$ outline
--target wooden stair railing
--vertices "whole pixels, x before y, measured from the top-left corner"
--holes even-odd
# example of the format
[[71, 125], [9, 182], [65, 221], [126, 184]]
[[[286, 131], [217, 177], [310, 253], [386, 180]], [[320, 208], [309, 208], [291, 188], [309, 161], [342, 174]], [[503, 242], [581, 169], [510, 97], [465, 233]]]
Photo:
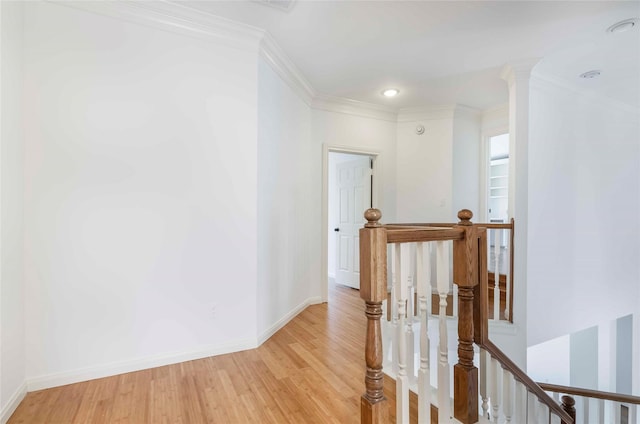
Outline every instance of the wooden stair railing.
[[[503, 412], [506, 422], [552, 422], [552, 416], [564, 424], [574, 424], [574, 419], [494, 345], [488, 340], [488, 309], [487, 228], [471, 224], [472, 212], [464, 209], [457, 214], [461, 221], [453, 226], [435, 228], [431, 225], [382, 225], [380, 210], [370, 209], [365, 212], [366, 224], [360, 231], [360, 294], [365, 303], [367, 322], [365, 353], [366, 368], [365, 377], [365, 391], [361, 399], [361, 423], [387, 423], [389, 415], [383, 389], [384, 378], [382, 369], [383, 357], [381, 322], [383, 303], [387, 296], [387, 244], [395, 244], [394, 261], [396, 285], [395, 302], [397, 324], [400, 329], [397, 352], [398, 370], [396, 381], [396, 417], [399, 422], [409, 422], [408, 409], [408, 396], [406, 343], [411, 343], [402, 332], [406, 328], [411, 331], [406, 319], [411, 305], [412, 289], [405, 276], [406, 271], [397, 260], [409, 249], [404, 249], [398, 244], [436, 242], [438, 249], [438, 262], [448, 263], [448, 259], [439, 257], [443, 241], [453, 241], [453, 282], [458, 288], [458, 360], [453, 369], [453, 410], [450, 415], [446, 406], [449, 402], [448, 370], [446, 368], [443, 379], [438, 372], [439, 422], [448, 422], [451, 416], [463, 424], [476, 423], [479, 418], [480, 393], [483, 401], [483, 416], [487, 411], [487, 406], [491, 405], [491, 418], [497, 423], [497, 412]], [[490, 363], [494, 380], [486, 379], [488, 368], [482, 369], [482, 380], [474, 363], [474, 341], [481, 349], [481, 362]], [[440, 273], [443, 268], [444, 281], [448, 281], [448, 267], [437, 267], [441, 313], [447, 304], [447, 292], [442, 290]], [[446, 344], [439, 349], [438, 370], [447, 363]], [[510, 421], [513, 408], [511, 392], [515, 393], [515, 407], [525, 405], [524, 410], [516, 409], [516, 421]], [[503, 392], [498, 390], [498, 375], [506, 388]], [[422, 297], [420, 309], [426, 308], [426, 301]], [[502, 392], [507, 394], [502, 405], [500, 398]], [[439, 334], [443, 334], [443, 323], [441, 318]], [[446, 341], [446, 324], [444, 324], [444, 336]], [[518, 414], [524, 414], [525, 421]], [[446, 385], [442, 391], [441, 383]]]
[[608, 422], [617, 424], [624, 423], [636, 424], [638, 421], [638, 410], [640, 403], [640, 397], [631, 395], [594, 390], [567, 386], [544, 383], [537, 383], [544, 391], [553, 393], [555, 397], [562, 393], [563, 404], [567, 397], [574, 402], [572, 396], [576, 396], [582, 398], [582, 408], [577, 414], [580, 418], [579, 422], [588, 423], [593, 412], [590, 407], [589, 399], [598, 399], [598, 415], [597, 422], [605, 423], [605, 402], [610, 402], [613, 407], [611, 411], [612, 415], [618, 415], [609, 418]]
[[[489, 318], [495, 321], [507, 321], [513, 323], [514, 265], [514, 251], [515, 221], [512, 217], [508, 223], [472, 223], [476, 227], [485, 228], [493, 233], [494, 243], [491, 250], [487, 250], [488, 255], [487, 260], [492, 269], [488, 266], [489, 283], [488, 287], [489, 299], [487, 307], [489, 308]], [[425, 227], [432, 227], [443, 228], [452, 227], [459, 224], [451, 223], [396, 223], [384, 225], [388, 228], [403, 228], [407, 229]], [[500, 241], [503, 237], [503, 233], [506, 233], [507, 242], [502, 253], [502, 245]], [[455, 315], [452, 311], [453, 304], [449, 303], [448, 315]], [[434, 293], [433, 298], [434, 304], [438, 302], [438, 296]]]
[[[474, 310], [474, 340], [481, 350], [480, 360], [482, 373], [482, 378], [480, 382], [480, 394], [482, 398], [483, 415], [488, 415], [493, 419], [498, 420], [497, 414], [502, 411], [505, 422], [522, 423], [520, 422], [552, 423], [552, 416], [558, 417], [562, 424], [575, 424], [575, 416], [570, 413], [569, 400], [565, 406], [567, 410], [552, 398], [505, 354], [489, 340], [488, 323], [488, 274], [486, 270], [486, 262], [480, 260], [479, 265], [479, 271], [480, 279], [476, 288]], [[486, 230], [481, 229], [478, 233], [478, 246], [477, 253], [479, 258], [486, 258], [487, 238]], [[525, 407], [533, 399], [534, 408]], [[498, 388], [500, 379], [502, 383], [502, 394]], [[492, 403], [490, 411], [487, 402]]]
[[[365, 377], [366, 390], [361, 399], [361, 423], [387, 423], [388, 413], [383, 390], [383, 357], [381, 328], [382, 304], [387, 295], [387, 244], [393, 244], [453, 241], [453, 280], [458, 287], [458, 362], [453, 366], [454, 395], [453, 416], [464, 423], [475, 423], [478, 419], [478, 371], [473, 362], [474, 354], [473, 345], [474, 287], [478, 282], [477, 228], [471, 222], [472, 212], [464, 209], [458, 215], [462, 222], [452, 227], [444, 228], [405, 226], [384, 226], [379, 223], [382, 214], [376, 209], [370, 209], [365, 212], [366, 225], [360, 232], [360, 294], [365, 302], [365, 314], [367, 318], [365, 353], [366, 368]], [[396, 415], [399, 422], [408, 422], [408, 383], [406, 371], [406, 342], [400, 330], [399, 355], [399, 369], [396, 381], [396, 402], [403, 402], [398, 406]], [[438, 374], [439, 386], [439, 416], [449, 418], [449, 413], [446, 407], [443, 412], [444, 398], [449, 398], [446, 344], [440, 349], [438, 367], [444, 369], [444, 375]], [[398, 286], [396, 298], [400, 329], [405, 326], [407, 304], [405, 279], [397, 275]], [[448, 285], [448, 265], [437, 267], [438, 274], [442, 273]], [[445, 307], [447, 294], [440, 285], [441, 309]], [[441, 334], [446, 338], [446, 323], [441, 320]], [[395, 259], [402, 255], [402, 249], [396, 247]], [[448, 259], [443, 259], [438, 255], [439, 260], [448, 264]], [[398, 261], [396, 272], [402, 272]], [[439, 242], [438, 250], [446, 251]]]

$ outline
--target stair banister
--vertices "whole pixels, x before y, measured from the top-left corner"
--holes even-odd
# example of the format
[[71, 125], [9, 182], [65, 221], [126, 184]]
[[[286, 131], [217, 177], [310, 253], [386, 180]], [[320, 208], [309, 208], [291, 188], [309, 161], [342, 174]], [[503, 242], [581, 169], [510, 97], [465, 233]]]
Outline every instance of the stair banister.
[[387, 403], [383, 391], [383, 373], [382, 369], [383, 355], [380, 319], [382, 315], [382, 302], [387, 298], [387, 271], [386, 252], [387, 246], [386, 231], [379, 222], [382, 213], [376, 209], [368, 209], [364, 215], [367, 222], [364, 228], [360, 230], [360, 296], [365, 302], [365, 314], [367, 318], [365, 349], [366, 370], [365, 375], [365, 392], [361, 398], [361, 422], [369, 424], [385, 424], [388, 419]]
[[453, 249], [454, 259], [453, 280], [458, 286], [458, 335], [459, 339], [458, 352], [458, 362], [454, 367], [454, 417], [464, 423], [474, 423], [478, 421], [478, 370], [473, 363], [474, 353], [473, 344], [474, 340], [474, 289], [478, 284], [478, 242], [477, 229], [471, 223], [472, 214], [471, 210], [463, 209], [458, 214], [459, 222], [458, 227], [464, 230], [464, 238], [460, 240], [454, 240]]
[[[460, 211], [461, 222], [452, 228], [422, 228], [397, 226], [387, 227], [380, 224], [381, 212], [376, 209], [370, 209], [365, 212], [366, 225], [360, 231], [360, 294], [365, 303], [365, 313], [367, 320], [365, 355], [366, 368], [365, 377], [365, 392], [361, 398], [361, 423], [385, 423], [389, 416], [383, 390], [383, 376], [382, 369], [383, 357], [380, 319], [382, 315], [382, 301], [387, 297], [387, 243], [439, 242], [449, 240], [454, 241], [454, 282], [459, 286], [458, 307], [460, 316], [459, 333], [458, 363], [454, 367], [454, 384], [465, 389], [454, 389], [454, 408], [453, 415], [463, 423], [468, 424], [477, 422], [478, 389], [477, 380], [478, 371], [473, 364], [473, 339], [474, 335], [473, 322], [473, 292], [477, 283], [478, 246], [477, 230], [470, 221], [472, 214], [467, 210]], [[449, 269], [443, 265], [441, 269]], [[409, 417], [403, 417], [407, 422]]]

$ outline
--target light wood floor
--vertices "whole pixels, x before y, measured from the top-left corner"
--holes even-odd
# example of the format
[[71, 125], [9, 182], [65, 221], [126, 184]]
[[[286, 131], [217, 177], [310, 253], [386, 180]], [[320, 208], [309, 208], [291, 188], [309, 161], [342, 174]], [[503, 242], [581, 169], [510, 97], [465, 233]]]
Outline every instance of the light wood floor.
[[[360, 397], [364, 390], [364, 343], [365, 327], [364, 304], [356, 290], [338, 286], [330, 288], [329, 304], [310, 306], [257, 349], [187, 362], [29, 393], [9, 420], [9, 424], [26, 423], [32, 424], [113, 423], [143, 424], [184, 423], [359, 423]], [[394, 403], [391, 390], [389, 410], [393, 416]], [[385, 384], [386, 393], [393, 385]]]

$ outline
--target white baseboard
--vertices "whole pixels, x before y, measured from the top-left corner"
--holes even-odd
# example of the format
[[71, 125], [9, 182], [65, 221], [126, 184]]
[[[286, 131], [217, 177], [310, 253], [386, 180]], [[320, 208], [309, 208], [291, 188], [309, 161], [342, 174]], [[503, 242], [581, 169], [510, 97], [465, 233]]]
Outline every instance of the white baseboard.
[[6, 405], [2, 409], [0, 413], [0, 424], [6, 424], [11, 416], [15, 411], [20, 403], [26, 395], [27, 391], [27, 383], [23, 381], [23, 383], [15, 392], [10, 398]]
[[27, 379], [26, 388], [30, 391], [40, 390], [105, 377], [157, 367], [224, 354], [256, 348], [257, 344], [255, 340], [249, 339], [242, 339], [197, 350], [177, 353], [157, 355], [145, 358], [118, 362], [35, 377]]
[[[243, 339], [192, 351], [158, 355], [145, 358], [118, 362], [28, 378], [20, 393], [15, 395], [16, 401], [12, 400], [15, 404], [11, 410], [11, 402], [7, 407], [7, 419], [28, 391], [34, 391], [106, 377], [157, 367], [224, 354], [256, 348], [269, 338], [303, 310], [310, 305], [322, 303], [321, 296], [315, 296], [307, 299], [288, 313], [275, 323], [260, 336], [257, 341], [253, 339]], [[3, 410], [3, 419], [6, 410]]]
[[311, 305], [316, 304], [322, 303], [322, 298], [319, 296], [315, 296], [307, 299], [300, 304], [289, 312], [270, 327], [259, 336], [258, 341], [258, 345], [261, 345], [283, 327], [290, 321], [307, 307]]

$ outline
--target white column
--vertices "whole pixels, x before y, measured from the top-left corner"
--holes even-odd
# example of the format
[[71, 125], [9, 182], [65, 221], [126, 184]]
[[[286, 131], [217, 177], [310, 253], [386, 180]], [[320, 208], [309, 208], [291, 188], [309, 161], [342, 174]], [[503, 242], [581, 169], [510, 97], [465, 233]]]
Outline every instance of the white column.
[[540, 59], [536, 58], [510, 63], [504, 67], [501, 76], [507, 83], [509, 91], [509, 131], [510, 137], [509, 156], [509, 217], [515, 217], [519, 229], [515, 232], [514, 247], [514, 263], [513, 276], [518, 288], [514, 290], [514, 304], [519, 306], [512, 310], [514, 324], [519, 325], [520, 330], [518, 335], [519, 347], [520, 351], [516, 357], [512, 355], [516, 362], [522, 369], [526, 369], [526, 325], [534, 326], [535, 322], [527, 321], [527, 312], [526, 308], [527, 300], [527, 270], [528, 186], [528, 154], [529, 132], [529, 103], [531, 71]]

